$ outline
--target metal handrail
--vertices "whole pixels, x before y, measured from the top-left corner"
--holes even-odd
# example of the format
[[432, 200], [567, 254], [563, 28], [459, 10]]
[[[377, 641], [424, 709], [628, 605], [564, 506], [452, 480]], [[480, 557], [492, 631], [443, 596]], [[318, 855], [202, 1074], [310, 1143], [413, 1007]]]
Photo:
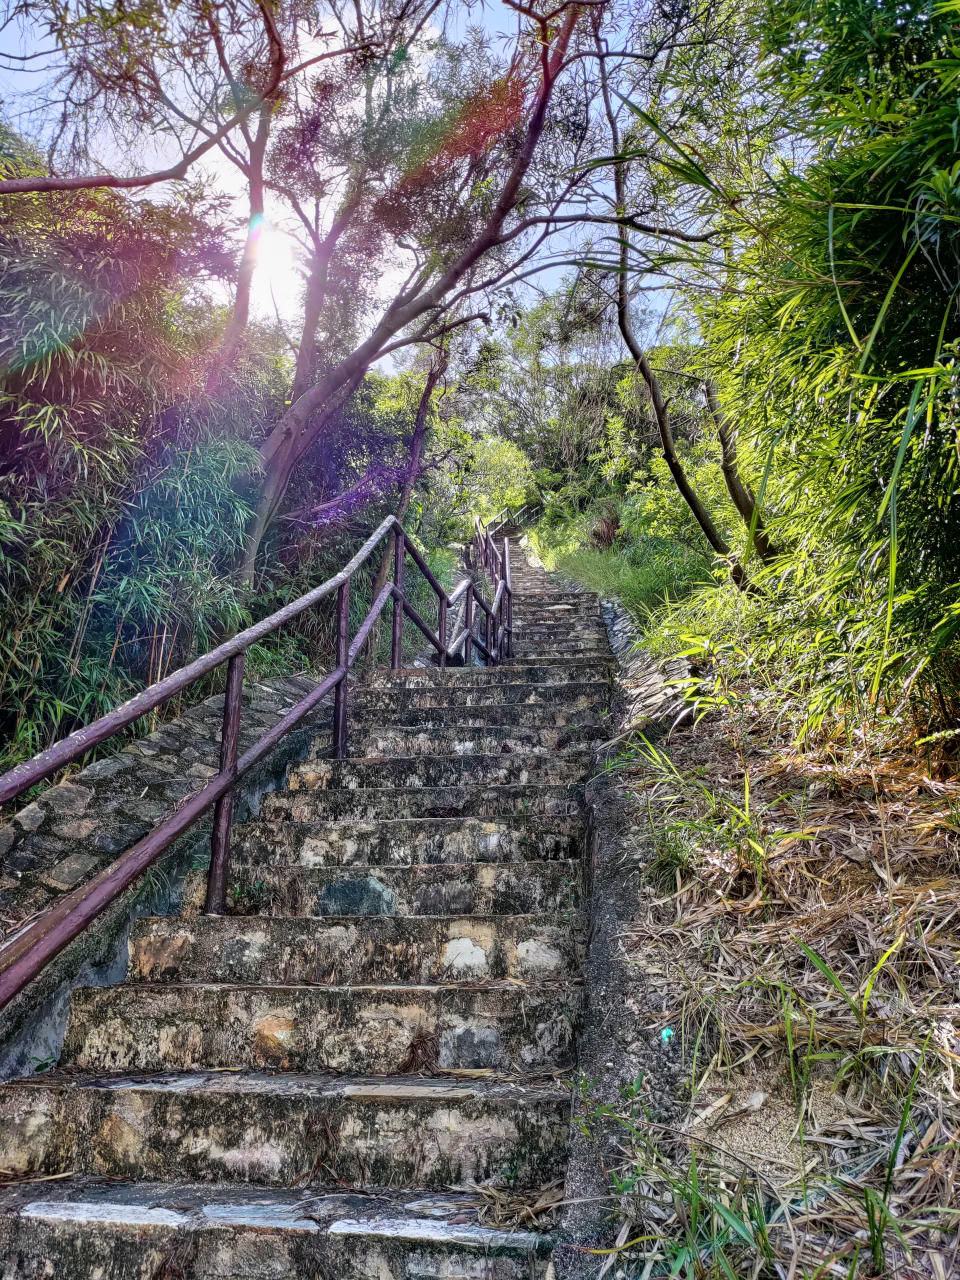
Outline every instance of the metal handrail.
[[[0, 805], [73, 762], [224, 663], [227, 667], [218, 773], [180, 805], [173, 814], [118, 857], [112, 865], [62, 897], [0, 949], [0, 1010], [19, 994], [65, 946], [78, 936], [212, 806], [214, 810], [205, 912], [223, 914], [228, 876], [235, 783], [259, 762], [329, 694], [333, 692], [333, 755], [340, 760], [346, 756], [348, 733], [347, 705], [350, 671], [388, 601], [392, 601], [391, 670], [401, 667], [404, 617], [410, 618], [436, 650], [441, 668], [463, 648], [465, 661], [471, 660], [473, 643], [489, 663], [497, 663], [512, 653], [511, 590], [507, 542], [501, 559], [506, 571], [491, 578], [496, 590], [493, 603], [488, 605], [470, 579], [447, 594], [396, 518], [390, 515], [336, 576], [140, 693], [111, 712], [0, 776]], [[238, 755], [246, 650], [336, 591], [337, 640], [335, 668], [242, 755]], [[351, 643], [348, 629], [351, 578], [390, 533], [394, 537], [393, 579], [379, 592]], [[437, 597], [438, 613], [435, 632], [404, 595], [404, 567], [409, 554]], [[465, 604], [466, 631], [450, 646], [447, 640], [447, 610], [463, 596]], [[473, 604], [485, 618], [485, 638], [473, 636]]]

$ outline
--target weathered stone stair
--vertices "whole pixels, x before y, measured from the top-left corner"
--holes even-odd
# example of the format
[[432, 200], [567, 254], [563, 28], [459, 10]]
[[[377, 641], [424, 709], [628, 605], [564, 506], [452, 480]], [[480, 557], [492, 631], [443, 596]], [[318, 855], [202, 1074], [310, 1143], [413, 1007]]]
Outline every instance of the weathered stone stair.
[[187, 880], [181, 916], [138, 921], [132, 932], [126, 982], [75, 991], [61, 1061], [54, 1070], [0, 1087], [0, 1168], [19, 1178], [0, 1189], [0, 1276], [144, 1280], [209, 1277], [218, 1280], [456, 1280], [531, 1280], [551, 1274], [549, 1232], [485, 1219], [482, 1185], [529, 1201], [564, 1176], [585, 927], [584, 790], [609, 697], [610, 655], [596, 597], [554, 590], [547, 576], [518, 557], [514, 564], [516, 660], [503, 667], [413, 671], [367, 677], [352, 699], [352, 759], [336, 763], [317, 754], [292, 771], [286, 790], [266, 796], [258, 817], [235, 831], [229, 916], [202, 916], [203, 873]]

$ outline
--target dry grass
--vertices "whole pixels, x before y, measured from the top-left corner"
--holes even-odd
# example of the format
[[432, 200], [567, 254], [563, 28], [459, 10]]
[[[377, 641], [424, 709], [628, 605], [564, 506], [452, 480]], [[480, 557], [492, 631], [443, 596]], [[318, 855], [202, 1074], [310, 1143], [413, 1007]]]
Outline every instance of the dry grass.
[[563, 1204], [564, 1183], [561, 1178], [542, 1188], [526, 1191], [517, 1191], [490, 1183], [470, 1184], [467, 1189], [475, 1194], [476, 1221], [503, 1230], [523, 1229], [541, 1230], [556, 1226]]
[[[960, 784], [935, 778], [916, 759], [869, 759], [865, 751], [793, 751], [766, 725], [728, 709], [674, 735], [662, 752], [641, 744], [619, 763], [638, 829], [637, 856], [646, 885], [643, 909], [623, 945], [645, 971], [659, 973], [680, 996], [675, 1010], [691, 1071], [691, 1113], [682, 1130], [658, 1133], [634, 1111], [619, 1178], [647, 1235], [638, 1276], [667, 1274], [681, 1246], [693, 1251], [678, 1275], [732, 1275], [932, 1277], [937, 1280], [960, 1274], [960, 1085]], [[691, 1196], [700, 1197], [701, 1215], [691, 1235]]]

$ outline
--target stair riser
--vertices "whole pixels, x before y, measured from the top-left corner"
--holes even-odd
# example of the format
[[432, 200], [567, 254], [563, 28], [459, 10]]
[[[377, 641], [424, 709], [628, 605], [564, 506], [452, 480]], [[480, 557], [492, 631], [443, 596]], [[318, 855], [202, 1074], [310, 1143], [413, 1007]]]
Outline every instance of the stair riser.
[[477, 728], [472, 730], [451, 726], [445, 729], [419, 733], [414, 727], [373, 730], [362, 737], [356, 734], [354, 745], [358, 752], [368, 756], [462, 755], [529, 754], [549, 754], [583, 751], [602, 739], [600, 729], [565, 729], [506, 727]]
[[522, 988], [439, 989], [435, 988], [214, 987], [172, 986], [85, 989], [74, 994], [62, 1062], [93, 1070], [152, 1071], [216, 1068], [242, 1068], [382, 1074], [422, 1068], [421, 1052], [440, 1069], [478, 1068], [540, 1070], [572, 1066], [574, 1021], [579, 991], [563, 988], [534, 995]]
[[569, 642], [551, 638], [532, 638], [518, 637], [515, 643], [512, 658], [514, 664], [522, 661], [543, 663], [548, 669], [553, 670], [553, 663], [560, 661], [588, 664], [599, 662], [610, 663], [613, 659], [609, 645], [605, 640], [592, 643]]
[[511, 1246], [505, 1232], [503, 1247], [493, 1252], [479, 1245], [460, 1244], [453, 1230], [449, 1242], [364, 1235], [347, 1216], [342, 1220], [351, 1225], [329, 1234], [308, 1220], [298, 1220], [294, 1229], [223, 1226], [192, 1227], [187, 1217], [174, 1210], [165, 1215], [168, 1222], [117, 1218], [108, 1222], [34, 1216], [0, 1218], [1, 1280], [123, 1280], [285, 1280], [451, 1280], [546, 1280], [552, 1273], [543, 1243], [543, 1257]]
[[379, 819], [480, 817], [492, 819], [539, 814], [549, 817], [582, 816], [585, 806], [583, 787], [545, 786], [480, 786], [433, 788], [405, 791], [387, 789], [307, 791], [296, 793], [273, 793], [265, 798], [262, 813], [269, 818], [285, 818], [297, 822], [370, 821]]
[[321, 927], [301, 919], [261, 920], [258, 924], [242, 918], [198, 918], [189, 923], [152, 921], [139, 926], [132, 940], [130, 979], [139, 982], [192, 982], [290, 984], [322, 983], [336, 985], [392, 983], [437, 983], [509, 978], [533, 983], [574, 977], [582, 958], [573, 914], [568, 922], [557, 924], [521, 917], [440, 920], [428, 919], [376, 918], [335, 920]]
[[360, 1187], [413, 1186], [436, 1190], [514, 1173], [513, 1186], [537, 1188], [562, 1172], [570, 1103], [562, 1097], [530, 1106], [517, 1099], [498, 1104], [451, 1089], [449, 1100], [382, 1097], [372, 1088], [367, 1098], [276, 1092], [264, 1081], [264, 1089], [242, 1093], [126, 1088], [12, 1086], [0, 1093], [0, 1167], [24, 1175], [71, 1173], [125, 1178], [253, 1183], [270, 1187], [350, 1185]]
[[[479, 688], [485, 692], [501, 686], [520, 683], [550, 685], [573, 683], [588, 683], [607, 680], [609, 673], [606, 663], [587, 660], [580, 664], [562, 663], [539, 666], [525, 666], [521, 672], [511, 665], [463, 668], [432, 668], [410, 672], [388, 673], [365, 681], [363, 687], [357, 691], [361, 703], [368, 692], [378, 693], [420, 689], [441, 691]], [[610, 657], [608, 648], [605, 657]]]
[[603, 623], [603, 615], [596, 599], [580, 598], [555, 599], [541, 594], [524, 592], [514, 596], [514, 621], [521, 625], [526, 625], [570, 619], [575, 622], [582, 622], [589, 625], [599, 625]]
[[593, 674], [587, 678], [605, 680], [613, 675], [615, 670], [615, 662], [608, 649], [587, 652], [582, 650], [566, 650], [552, 647], [542, 642], [537, 642], [532, 645], [518, 645], [512, 662], [514, 670], [520, 673], [541, 668], [544, 663], [550, 663], [552, 670], [569, 670], [576, 671], [582, 668], [585, 662], [591, 663]]
[[469, 819], [411, 819], [369, 824], [349, 822], [339, 826], [260, 821], [237, 828], [231, 859], [235, 868], [247, 865], [260, 869], [275, 866], [328, 867], [433, 865], [446, 862], [521, 863], [525, 861], [579, 857], [583, 846], [579, 820], [575, 818], [517, 818], [500, 823]]
[[502, 753], [486, 756], [480, 755], [318, 761], [314, 764], [301, 766], [292, 771], [288, 780], [288, 791], [384, 788], [411, 789], [481, 785], [569, 784], [577, 782], [588, 776], [593, 764], [593, 753], [585, 752], [556, 755], [542, 754], [525, 755]]
[[558, 680], [548, 684], [520, 680], [511, 684], [486, 687], [458, 686], [439, 688], [432, 687], [389, 690], [359, 690], [350, 705], [354, 715], [367, 717], [402, 712], [406, 718], [412, 710], [475, 707], [491, 708], [503, 704], [510, 706], [560, 706], [566, 711], [589, 710], [595, 713], [606, 707], [610, 697], [610, 685], [608, 680], [583, 682]]
[[[420, 730], [441, 729], [473, 729], [491, 726], [497, 729], [516, 727], [534, 729], [542, 726], [552, 729], [593, 729], [603, 736], [608, 722], [604, 714], [610, 699], [610, 687], [604, 685], [603, 696], [579, 706], [565, 705], [561, 702], [539, 704], [531, 702], [493, 702], [488, 705], [465, 706], [454, 703], [432, 707], [412, 706], [407, 700], [396, 702], [389, 700], [377, 707], [355, 708], [351, 702], [349, 717], [352, 751], [361, 752], [365, 733], [374, 728], [403, 726]], [[329, 741], [325, 749], [319, 744], [314, 755], [329, 755]]]
[[579, 641], [608, 640], [608, 634], [606, 626], [598, 612], [595, 619], [584, 619], [580, 613], [569, 617], [547, 618], [539, 618], [526, 615], [513, 618], [513, 637], [575, 639]]
[[[227, 910], [232, 916], [254, 918], [357, 916], [396, 919], [424, 916], [559, 914], [580, 907], [582, 896], [582, 866], [576, 862], [528, 862], [519, 867], [508, 864], [476, 863], [394, 868], [358, 868], [354, 876], [339, 868], [309, 870], [288, 866], [271, 870], [254, 867], [235, 873], [228, 891]], [[184, 914], [191, 916], [203, 911], [206, 873], [191, 873], [184, 891]]]

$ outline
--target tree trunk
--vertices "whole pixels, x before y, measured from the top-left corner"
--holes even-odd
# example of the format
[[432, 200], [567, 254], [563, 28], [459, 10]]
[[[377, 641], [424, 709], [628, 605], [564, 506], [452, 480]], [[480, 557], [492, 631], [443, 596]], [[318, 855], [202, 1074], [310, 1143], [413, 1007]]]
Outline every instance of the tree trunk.
[[[633, 330], [629, 312], [628, 274], [629, 266], [629, 237], [625, 227], [619, 226], [618, 232], [617, 316], [619, 332], [647, 387], [653, 409], [663, 454], [677, 489], [691, 511], [712, 549], [729, 562], [731, 578], [740, 590], [749, 589], [749, 581], [742, 567], [716, 527], [711, 515], [691, 485], [676, 451], [667, 403], [658, 380]], [[620, 147], [619, 131], [611, 102], [604, 57], [600, 56], [599, 63], [602, 94], [611, 135], [612, 149], [615, 159], [613, 169], [617, 216], [624, 216], [626, 200], [625, 161], [619, 157]], [[598, 52], [602, 55], [599, 36], [595, 30]]]
[[[271, 466], [267, 469], [257, 506], [244, 542], [240, 571], [241, 580], [246, 583], [253, 583], [257, 555], [264, 535], [280, 507], [295, 466], [301, 454], [294, 452], [292, 440], [287, 449], [281, 454], [276, 455]], [[365, 368], [354, 374], [353, 379], [340, 389], [341, 393], [328, 401], [327, 407], [319, 417], [311, 436], [311, 443], [316, 440], [360, 384], [366, 372]]]
[[232, 365], [249, 320], [252, 285], [257, 263], [258, 247], [264, 221], [264, 157], [269, 136], [271, 106], [265, 102], [259, 112], [257, 130], [251, 142], [247, 171], [249, 200], [248, 230], [240, 263], [232, 312], [212, 361], [206, 381], [207, 394], [215, 394], [226, 371]]
[[705, 390], [708, 406], [715, 424], [722, 451], [721, 467], [727, 489], [732, 501], [748, 529], [753, 525], [753, 544], [761, 560], [767, 562], [779, 553], [771, 544], [756, 504], [755, 496], [750, 488], [739, 476], [736, 427], [727, 421], [720, 406], [715, 385], [709, 378], [705, 383]]

